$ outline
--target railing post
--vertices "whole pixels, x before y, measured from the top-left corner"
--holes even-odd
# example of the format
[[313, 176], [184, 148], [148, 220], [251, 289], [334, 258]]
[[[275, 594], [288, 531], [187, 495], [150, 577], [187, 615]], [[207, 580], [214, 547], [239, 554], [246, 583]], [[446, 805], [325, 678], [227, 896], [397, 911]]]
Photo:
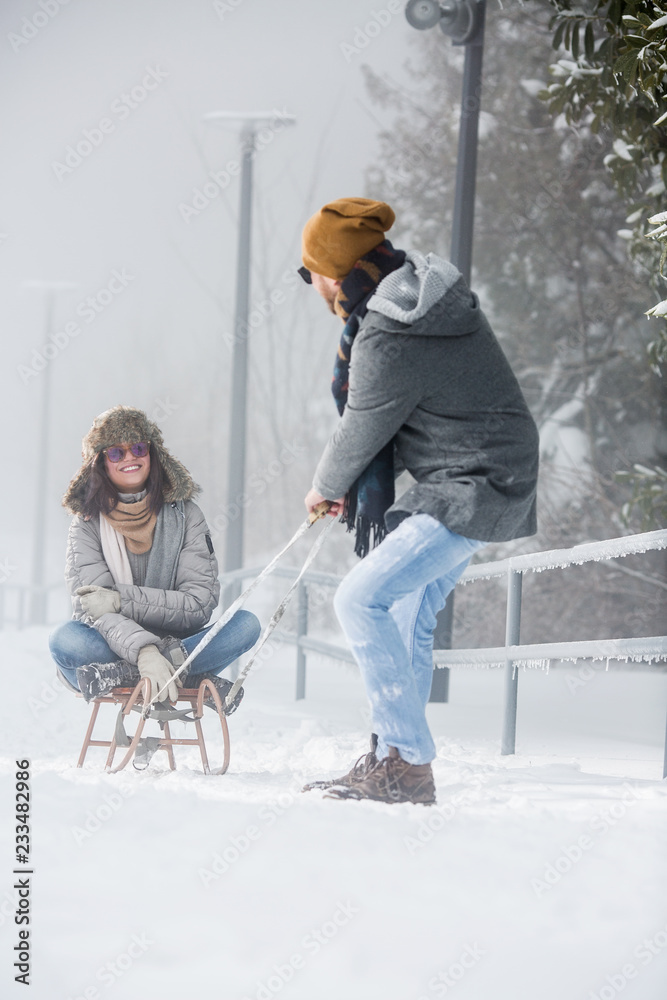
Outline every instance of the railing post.
[[663, 779], [667, 778], [667, 725], [666, 723], [665, 743], [664, 752], [663, 775]]
[[[454, 588], [447, 597], [445, 607], [437, 614], [437, 622], [434, 634], [434, 649], [451, 649], [452, 645], [454, 601]], [[431, 690], [428, 702], [448, 703], [450, 671], [450, 667], [434, 667]]]
[[29, 615], [27, 609], [31, 601], [31, 590], [30, 586], [21, 589], [19, 601], [19, 623], [18, 628], [21, 629], [27, 627]]
[[239, 577], [233, 574], [225, 575], [226, 578], [221, 591], [221, 605], [223, 610], [227, 610], [241, 593], [244, 581], [242, 577]]
[[307, 635], [308, 623], [308, 597], [307, 584], [302, 580], [299, 584], [297, 590], [297, 623], [296, 636], [297, 640], [296, 675], [296, 700], [305, 699], [306, 675], [306, 651], [300, 646], [299, 641], [301, 637]]
[[[501, 755], [515, 754], [516, 721], [518, 682], [518, 669], [514, 670], [514, 662], [508, 657], [505, 668], [505, 693], [503, 727], [501, 745]], [[508, 575], [506, 629], [506, 647], [520, 644], [520, 631], [522, 584], [522, 572], [509, 568]]]

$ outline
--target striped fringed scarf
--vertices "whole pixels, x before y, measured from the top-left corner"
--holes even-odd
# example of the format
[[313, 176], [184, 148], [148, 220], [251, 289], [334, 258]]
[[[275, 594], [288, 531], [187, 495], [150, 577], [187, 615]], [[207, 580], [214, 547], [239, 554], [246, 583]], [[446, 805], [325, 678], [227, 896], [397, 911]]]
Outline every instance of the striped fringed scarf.
[[[404, 264], [406, 254], [402, 251], [394, 249], [389, 240], [385, 240], [360, 259], [343, 281], [335, 302], [335, 311], [346, 323], [341, 339], [334, 367], [332, 391], [340, 416], [344, 412], [349, 390], [349, 366], [353, 343], [361, 322], [367, 311], [368, 301], [384, 277]], [[376, 456], [348, 491], [342, 518], [349, 531], [355, 530], [355, 553], [362, 559], [370, 551], [372, 530], [372, 547], [378, 545], [387, 533], [383, 514], [394, 502], [394, 443], [392, 439]]]

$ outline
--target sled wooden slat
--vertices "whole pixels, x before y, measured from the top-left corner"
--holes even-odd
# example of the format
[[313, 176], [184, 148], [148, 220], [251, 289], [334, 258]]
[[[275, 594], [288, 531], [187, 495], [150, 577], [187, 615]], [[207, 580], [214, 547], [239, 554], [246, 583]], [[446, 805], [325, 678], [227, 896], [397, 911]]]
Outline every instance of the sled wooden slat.
[[[189, 703], [193, 718], [197, 738], [175, 738], [171, 736], [169, 721], [164, 721], [157, 749], [166, 751], [171, 771], [176, 768], [173, 746], [199, 746], [204, 774], [222, 775], [227, 771], [230, 759], [230, 747], [229, 732], [220, 697], [212, 681], [206, 678], [198, 688], [181, 688], [178, 692], [177, 705], [181, 702]], [[124, 768], [133, 757], [142, 736], [146, 720], [143, 716], [139, 716], [136, 729], [127, 748], [118, 746], [114, 735], [111, 740], [94, 739], [93, 735], [100, 707], [104, 703], [122, 706], [123, 721], [128, 718], [135, 703], [143, 704], [150, 696], [150, 682], [143, 678], [134, 688], [124, 687], [114, 688], [109, 694], [92, 700], [92, 712], [76, 767], [82, 767], [90, 746], [109, 748], [105, 767], [113, 774]], [[201, 720], [204, 709], [204, 699], [209, 696], [213, 700], [220, 723], [223, 745], [223, 762], [220, 768], [211, 771]], [[114, 759], [118, 749], [125, 751], [120, 763], [113, 767]]]

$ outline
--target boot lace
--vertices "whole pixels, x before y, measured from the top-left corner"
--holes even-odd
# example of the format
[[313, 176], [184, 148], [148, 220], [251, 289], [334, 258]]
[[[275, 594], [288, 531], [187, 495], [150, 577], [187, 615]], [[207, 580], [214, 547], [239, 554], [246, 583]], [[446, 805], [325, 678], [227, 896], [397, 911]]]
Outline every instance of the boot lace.
[[[384, 757], [373, 765], [364, 780], [374, 783], [378, 791], [384, 794], [390, 801], [399, 801], [403, 794], [400, 784], [400, 780], [408, 765], [401, 760], [389, 757]], [[347, 787], [333, 788], [329, 797], [362, 799], [368, 797], [353, 786]]]

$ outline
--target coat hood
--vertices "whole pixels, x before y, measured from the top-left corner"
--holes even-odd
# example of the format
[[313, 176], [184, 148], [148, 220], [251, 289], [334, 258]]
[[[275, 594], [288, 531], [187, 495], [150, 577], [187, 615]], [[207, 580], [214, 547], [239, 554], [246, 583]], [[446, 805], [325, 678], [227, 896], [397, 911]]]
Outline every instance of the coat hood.
[[425, 256], [416, 250], [407, 251], [405, 264], [386, 277], [379, 285], [375, 293], [368, 301], [368, 311], [377, 313], [402, 325], [400, 329], [410, 325], [411, 332], [422, 335], [445, 336], [461, 336], [472, 332], [478, 328], [480, 311], [477, 296], [470, 291], [463, 277], [454, 265], [432, 253]]
[[164, 446], [162, 435], [157, 425], [142, 411], [136, 408], [119, 405], [108, 410], [96, 417], [91, 428], [82, 441], [83, 464], [71, 481], [62, 501], [64, 507], [72, 514], [82, 514], [93, 463], [101, 451], [108, 447], [122, 443], [131, 444], [145, 441], [151, 444], [165, 474], [164, 503], [191, 499], [201, 491], [181, 462], [174, 458]]

